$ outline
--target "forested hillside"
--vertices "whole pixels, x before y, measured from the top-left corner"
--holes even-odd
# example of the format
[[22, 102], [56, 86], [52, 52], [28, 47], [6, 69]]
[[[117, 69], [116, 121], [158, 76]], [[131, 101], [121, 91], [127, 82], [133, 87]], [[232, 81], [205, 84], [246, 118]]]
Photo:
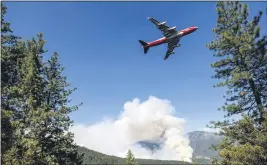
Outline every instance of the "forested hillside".
[[[91, 150], [84, 147], [79, 147], [79, 151], [80, 153], [84, 153], [84, 164], [106, 164], [110, 165], [115, 164], [125, 164], [126, 160], [126, 158], [122, 158], [114, 156], [110, 156], [102, 153]], [[175, 161], [171, 161], [165, 160], [167, 161], [161, 160], [143, 159], [135, 159], [136, 161], [139, 165], [146, 164], [166, 164], [164, 165], [173, 164], [191, 164], [187, 162]]]

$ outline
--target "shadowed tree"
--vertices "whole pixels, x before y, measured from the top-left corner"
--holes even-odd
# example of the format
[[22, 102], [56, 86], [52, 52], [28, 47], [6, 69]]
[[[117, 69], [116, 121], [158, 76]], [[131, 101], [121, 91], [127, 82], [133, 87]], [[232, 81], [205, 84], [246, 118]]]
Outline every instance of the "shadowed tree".
[[7, 7], [1, 1], [1, 153], [2, 157], [1, 161], [3, 164], [3, 157], [11, 157], [7, 153], [10, 149], [11, 151], [14, 144], [15, 138], [14, 134], [16, 131], [16, 123], [14, 122], [19, 116], [16, 108], [16, 102], [12, 102], [12, 98], [16, 98], [11, 88], [18, 84], [19, 80], [18, 64], [18, 60], [21, 56], [21, 52], [23, 51], [23, 44], [19, 41], [20, 37], [15, 36], [12, 34], [13, 32], [10, 27], [10, 23], [5, 20], [5, 15], [7, 11]]

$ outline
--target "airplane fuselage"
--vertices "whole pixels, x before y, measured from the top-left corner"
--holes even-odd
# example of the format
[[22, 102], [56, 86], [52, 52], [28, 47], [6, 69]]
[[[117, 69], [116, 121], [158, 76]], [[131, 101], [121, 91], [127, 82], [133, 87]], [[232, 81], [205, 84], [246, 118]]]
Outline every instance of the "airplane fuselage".
[[193, 32], [199, 28], [197, 27], [190, 27], [185, 29], [184, 29], [169, 37], [164, 37], [153, 41], [148, 43], [146, 46], [147, 47], [152, 47], [166, 43], [168, 43], [168, 41], [174, 38], [177, 38], [178, 40], [183, 37]]

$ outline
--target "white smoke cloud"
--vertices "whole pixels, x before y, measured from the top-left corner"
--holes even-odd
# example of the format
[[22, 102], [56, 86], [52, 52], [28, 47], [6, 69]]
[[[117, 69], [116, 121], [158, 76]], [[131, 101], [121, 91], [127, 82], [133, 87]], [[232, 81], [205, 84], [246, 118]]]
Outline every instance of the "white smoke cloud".
[[219, 133], [221, 130], [222, 129], [216, 128], [212, 128], [206, 127], [203, 129], [206, 133], [207, 132]]
[[[156, 98], [157, 97], [150, 96], [146, 101], [142, 102], [136, 98], [124, 104], [124, 109], [116, 121], [111, 119], [99, 122], [89, 126], [83, 125], [76, 125], [69, 130], [75, 134], [74, 140], [77, 144], [106, 154], [125, 157], [127, 150], [131, 149], [136, 158], [169, 160], [177, 160], [191, 162], [193, 150], [189, 144], [189, 140], [184, 135], [184, 128], [185, 120], [180, 118], [173, 117], [175, 110], [169, 101]], [[162, 146], [161, 148], [153, 152], [137, 143], [140, 141], [148, 141], [161, 142]]]

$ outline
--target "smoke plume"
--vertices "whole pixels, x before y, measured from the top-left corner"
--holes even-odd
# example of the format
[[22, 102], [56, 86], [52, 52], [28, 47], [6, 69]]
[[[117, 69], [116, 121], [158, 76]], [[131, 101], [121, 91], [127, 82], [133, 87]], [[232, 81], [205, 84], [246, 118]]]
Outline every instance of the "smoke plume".
[[[184, 135], [184, 128], [185, 120], [173, 116], [175, 111], [174, 107], [171, 105], [170, 101], [156, 98], [157, 97], [150, 96], [147, 100], [142, 102], [136, 98], [124, 104], [124, 109], [116, 120], [109, 119], [89, 126], [81, 125], [76, 125], [69, 130], [75, 134], [74, 140], [77, 144], [109, 155], [113, 155], [123, 157], [125, 157], [127, 150], [131, 149], [136, 158], [169, 160], [175, 160], [191, 162], [193, 150], [189, 144], [189, 140]], [[152, 151], [140, 144], [141, 141], [146, 141], [160, 143], [160, 147]]]

